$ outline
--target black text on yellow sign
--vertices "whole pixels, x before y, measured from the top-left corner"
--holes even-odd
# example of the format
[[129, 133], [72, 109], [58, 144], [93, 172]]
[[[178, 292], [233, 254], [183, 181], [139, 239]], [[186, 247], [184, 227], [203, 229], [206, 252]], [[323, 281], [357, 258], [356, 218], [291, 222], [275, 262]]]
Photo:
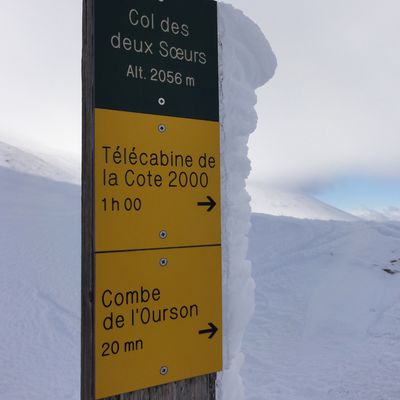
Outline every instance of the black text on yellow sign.
[[96, 332], [95, 349], [96, 371], [96, 395], [97, 399], [150, 386], [157, 385], [218, 371], [222, 368], [221, 297], [221, 250], [219, 246], [204, 248], [192, 248], [176, 250], [161, 250], [146, 252], [133, 252], [113, 254], [100, 254], [96, 256], [97, 272], [96, 297]]
[[200, 246], [220, 244], [221, 239], [220, 210], [220, 152], [219, 123], [215, 122], [108, 110], [96, 109], [95, 120], [96, 131], [95, 150], [95, 184], [96, 252], [138, 249], [147, 249], [163, 247]]
[[96, 399], [214, 372], [222, 369], [222, 337], [220, 163], [219, 123], [215, 122], [100, 109], [95, 109], [95, 246], [96, 254], [95, 327]]

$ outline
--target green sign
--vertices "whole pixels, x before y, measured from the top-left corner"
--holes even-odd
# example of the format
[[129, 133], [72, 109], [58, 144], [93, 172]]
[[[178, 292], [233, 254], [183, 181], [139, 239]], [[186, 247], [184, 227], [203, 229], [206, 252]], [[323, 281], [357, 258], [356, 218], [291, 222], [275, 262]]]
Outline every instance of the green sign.
[[219, 121], [218, 51], [217, 28], [217, 3], [209, 0], [185, 0], [95, 0], [95, 75], [96, 79], [95, 98], [96, 107], [116, 110], [165, 115], [215, 121]]

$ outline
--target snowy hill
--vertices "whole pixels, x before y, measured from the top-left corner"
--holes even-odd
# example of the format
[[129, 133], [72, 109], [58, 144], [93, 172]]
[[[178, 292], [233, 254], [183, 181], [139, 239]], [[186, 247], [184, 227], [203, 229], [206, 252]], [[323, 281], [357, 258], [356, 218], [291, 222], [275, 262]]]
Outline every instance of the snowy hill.
[[[386, 221], [391, 219], [400, 220], [400, 210], [387, 210], [380, 212], [369, 210], [356, 211], [355, 215], [347, 213], [302, 193], [285, 191], [248, 181], [247, 188], [252, 199], [251, 204], [252, 212], [280, 216], [287, 216], [306, 219], [355, 221], [360, 219]], [[72, 156], [63, 154], [54, 155], [43, 153], [36, 155], [0, 141], [0, 166], [19, 172], [47, 178], [52, 180], [80, 184], [80, 159]]]
[[[253, 264], [253, 272], [256, 283], [256, 312], [248, 329], [244, 342], [245, 361], [243, 374], [248, 400], [398, 400], [400, 391], [398, 376], [400, 367], [400, 223], [393, 222], [331, 221], [310, 220], [254, 214], [249, 239], [249, 258]], [[55, 399], [79, 400], [80, 350], [80, 186], [18, 172], [12, 165], [22, 168], [20, 153], [14, 152], [18, 157], [9, 161], [7, 167], [0, 167], [0, 258], [1, 262], [0, 309], [2, 324], [0, 331], [0, 365], [4, 365], [0, 379], [0, 397], [9, 400], [51, 400]]]
[[379, 210], [363, 209], [352, 211], [352, 215], [353, 214], [361, 219], [373, 221], [383, 222], [392, 221], [400, 221], [400, 208], [396, 207], [390, 207], [385, 209]]
[[15, 171], [51, 179], [54, 180], [80, 184], [80, 161], [76, 157], [58, 154], [56, 155], [43, 154], [35, 155], [29, 152], [0, 141], [0, 167], [8, 168]]
[[400, 396], [400, 383], [398, 376], [400, 369], [400, 274], [382, 271], [400, 271], [400, 223], [382, 223], [323, 221], [313, 221], [254, 214], [252, 220], [253, 225], [249, 239], [249, 258], [253, 264], [253, 273], [256, 283], [256, 312], [245, 337], [244, 350], [247, 357], [244, 371], [245, 383], [249, 400], [399, 400]]
[[[38, 399], [79, 399], [80, 343], [80, 187], [32, 175], [22, 174], [9, 168], [0, 167], [0, 180], [1, 184], [0, 199], [0, 314], [2, 318], [0, 333], [0, 364], [2, 368], [0, 378], [0, 398], [9, 400]], [[22, 167], [19, 161], [10, 160], [10, 165]], [[37, 160], [31, 157], [29, 167]]]
[[310, 196], [297, 192], [285, 191], [263, 185], [252, 181], [247, 181], [247, 188], [251, 197], [251, 208], [254, 213], [260, 213], [278, 216], [287, 216], [304, 219], [332, 220], [347, 221], [355, 221], [359, 219], [355, 216], [333, 207]]

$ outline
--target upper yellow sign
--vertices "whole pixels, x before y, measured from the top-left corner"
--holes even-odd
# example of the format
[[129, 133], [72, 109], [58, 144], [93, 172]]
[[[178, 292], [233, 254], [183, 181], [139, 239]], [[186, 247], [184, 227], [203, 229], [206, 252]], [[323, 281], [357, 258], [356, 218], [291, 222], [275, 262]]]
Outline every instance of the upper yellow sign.
[[95, 138], [95, 196], [96, 252], [123, 251], [134, 249], [153, 249], [171, 247], [203, 246], [221, 244], [220, 209], [220, 176], [219, 123], [215, 122], [108, 110], [96, 109], [95, 114], [96, 133]]

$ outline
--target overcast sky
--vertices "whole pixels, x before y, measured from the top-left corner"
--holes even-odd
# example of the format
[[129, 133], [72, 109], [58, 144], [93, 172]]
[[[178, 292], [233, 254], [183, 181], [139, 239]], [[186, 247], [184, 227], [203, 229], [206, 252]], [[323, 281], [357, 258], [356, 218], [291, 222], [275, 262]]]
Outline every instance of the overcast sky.
[[[233, 4], [242, 9], [261, 26], [278, 58], [277, 76], [259, 92], [259, 127], [250, 142], [250, 153], [253, 165], [252, 179], [313, 189], [314, 193], [325, 188], [324, 200], [330, 200], [329, 192], [336, 205], [344, 207], [340, 191], [346, 191], [353, 199], [358, 197], [359, 206], [382, 207], [389, 205], [400, 205], [400, 158], [398, 154], [400, 145], [400, 3], [396, 0], [232, 0]], [[355, 207], [355, 202], [349, 199], [348, 209]], [[362, 186], [363, 190], [356, 192], [348, 189]], [[377, 199], [377, 189], [382, 197]]]
[[[345, 179], [347, 183], [365, 177], [385, 178], [389, 186], [400, 183], [399, 131], [400, 125], [400, 2], [395, 0], [233, 0], [229, 1], [249, 15], [263, 30], [278, 58], [278, 68], [275, 78], [259, 91], [259, 127], [250, 142], [250, 155], [253, 165], [252, 179], [292, 187], [306, 188], [315, 192]], [[48, 147], [60, 148], [79, 153], [81, 140], [80, 119], [81, 107], [80, 98], [81, 0], [0, 0], [0, 40], [2, 55], [0, 66], [0, 137], [13, 143], [37, 143]]]
[[0, 105], [1, 109], [0, 128], [0, 137], [12, 143], [38, 147], [58, 148], [79, 153], [81, 144], [81, 91], [80, 65], [81, 53], [81, 0], [0, 0], [0, 46], [1, 52], [0, 75]]

